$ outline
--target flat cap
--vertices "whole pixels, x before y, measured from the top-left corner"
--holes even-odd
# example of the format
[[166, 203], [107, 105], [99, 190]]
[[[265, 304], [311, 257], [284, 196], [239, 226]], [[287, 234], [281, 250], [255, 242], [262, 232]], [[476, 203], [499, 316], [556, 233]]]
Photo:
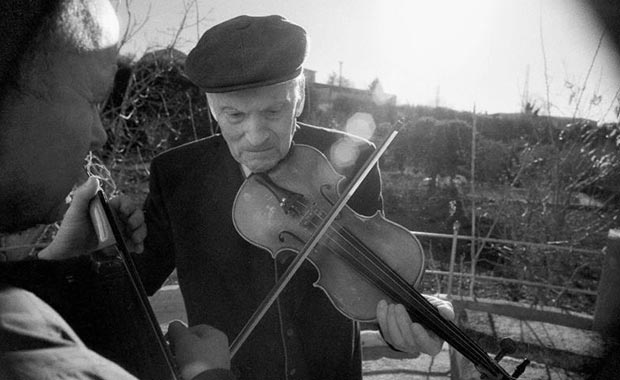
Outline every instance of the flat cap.
[[214, 93], [221, 93], [266, 86], [283, 82], [297, 77], [302, 71], [302, 66], [306, 57], [308, 42], [305, 29], [277, 15], [258, 17], [243, 15], [226, 21], [211, 28], [205, 32], [195, 47], [189, 54], [185, 63], [185, 72], [192, 82], [207, 92]]

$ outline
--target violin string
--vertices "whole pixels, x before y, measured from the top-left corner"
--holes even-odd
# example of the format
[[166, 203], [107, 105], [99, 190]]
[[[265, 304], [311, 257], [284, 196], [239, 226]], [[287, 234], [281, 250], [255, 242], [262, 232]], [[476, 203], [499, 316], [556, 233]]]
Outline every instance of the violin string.
[[[447, 330], [457, 339], [461, 339], [458, 344], [460, 348], [468, 350], [476, 355], [478, 360], [486, 363], [489, 359], [488, 355], [474, 345], [471, 345], [469, 341], [462, 339], [462, 331], [452, 323], [441, 316], [435, 307], [416, 291], [388, 266], [379, 258], [362, 244], [363, 250], [368, 250], [369, 254], [364, 253], [349, 242], [347, 238], [336, 232], [345, 243], [350, 245], [359, 252], [359, 255], [351, 254], [345, 247], [341, 250], [332, 250], [336, 255], [338, 251], [343, 251], [348, 257], [350, 264], [356, 266], [358, 271], [385, 293], [395, 299], [401, 299], [410, 306], [408, 310], [418, 317], [419, 321], [426, 325], [430, 325], [440, 335], [445, 335], [440, 332]], [[366, 265], [356, 258], [360, 256], [366, 259], [372, 258], [369, 264], [375, 268], [368, 269]], [[382, 279], [381, 276], [375, 276], [377, 270], [384, 273], [386, 277]], [[357, 262], [360, 265], [351, 264], [351, 259]], [[335, 244], [340, 245], [336, 239], [331, 238]], [[426, 315], [424, 312], [420, 313], [418, 309], [425, 309]], [[402, 280], [402, 283], [392, 280], [396, 279]], [[380, 260], [375, 264], [372, 259]], [[430, 313], [435, 319], [428, 317]], [[397, 288], [401, 288], [401, 293], [398, 292]], [[390, 272], [391, 276], [385, 272]], [[403, 288], [408, 288], [406, 292]]]
[[[401, 299], [405, 302], [410, 304], [409, 311], [417, 317], [419, 321], [434, 328], [435, 332], [439, 331], [439, 335], [444, 335], [440, 332], [447, 330], [460, 342], [456, 343], [462, 348], [474, 353], [482, 363], [486, 363], [491, 360], [486, 353], [476, 345], [469, 341], [462, 331], [455, 325], [441, 316], [437, 309], [420, 294], [397, 273], [353, 235], [345, 228], [342, 230], [351, 237], [348, 238], [337, 232], [336, 233], [346, 244], [351, 245], [353, 249], [358, 250], [359, 255], [351, 254], [349, 250], [345, 248], [341, 249], [352, 259], [358, 262], [358, 272], [362, 271], [366, 272], [366, 277], [383, 291], [395, 299]], [[356, 258], [360, 256], [370, 260], [370, 265], [374, 268], [368, 269], [364, 263], [361, 262]], [[356, 240], [361, 250], [355, 247], [356, 246], [347, 240]], [[373, 276], [378, 271], [384, 273], [385, 279], [380, 276]], [[436, 319], [431, 319], [428, 315], [432, 315]], [[423, 313], [418, 310], [423, 308]], [[339, 244], [336, 240], [332, 238], [337, 244]], [[367, 277], [378, 277], [373, 279]], [[363, 268], [359, 270], [359, 265]], [[395, 290], [400, 288], [400, 292]]]
[[[402, 299], [404, 303], [409, 304], [409, 312], [417, 316], [420, 321], [458, 349], [477, 365], [481, 365], [491, 372], [499, 372], [503, 377], [508, 376], [503, 369], [490, 359], [487, 353], [467, 336], [453, 323], [443, 318], [436, 308], [409, 284], [380, 258], [351, 233], [334, 221], [334, 225], [338, 226], [339, 230], [329, 227], [334, 230], [337, 237], [346, 244], [358, 250], [358, 255], [354, 255], [344, 248], [340, 250], [347, 254], [350, 265], [357, 268], [357, 272], [394, 299]], [[321, 222], [325, 214], [322, 210], [317, 210], [324, 215], [318, 215], [303, 202], [295, 198], [291, 205], [297, 209], [298, 215], [306, 214], [307, 210], [310, 209], [311, 218], [304, 217], [308, 226], [316, 227], [312, 217], [317, 217]], [[356, 242], [358, 247], [362, 247], [365, 251], [359, 251], [351, 241]], [[349, 238], [340, 234], [339, 229], [348, 233]], [[361, 262], [357, 257], [362, 257], [370, 263]], [[336, 245], [340, 245], [338, 239], [332, 238]], [[417, 310], [421, 309], [425, 312], [421, 313]], [[325, 235], [329, 238], [329, 231]], [[384, 278], [377, 274], [382, 273]], [[354, 260], [357, 264], [350, 262]], [[399, 279], [400, 283], [394, 280]], [[337, 250], [332, 253], [337, 254]], [[366, 268], [370, 264], [371, 268]]]
[[[339, 256], [355, 268], [357, 266], [357, 272], [393, 299], [403, 302], [409, 306], [409, 312], [418, 316], [420, 322], [433, 330], [445, 340], [451, 343], [453, 336], [460, 347], [460, 352], [473, 361], [476, 366], [482, 366], [490, 372], [505, 378], [510, 379], [509, 375], [495, 362], [489, 358], [488, 354], [459, 329], [454, 323], [443, 318], [434, 306], [371, 250], [367, 247], [356, 237], [335, 221], [331, 224], [338, 226], [340, 230], [334, 229], [331, 225], [325, 232], [325, 236], [329, 238], [329, 229], [334, 230], [336, 237], [331, 239], [337, 246], [341, 245], [340, 241], [358, 251], [358, 256], [346, 249], [334, 250], [333, 254]], [[306, 214], [307, 208], [303, 194], [300, 198], [293, 197], [290, 206], [297, 209], [298, 215]], [[307, 228], [310, 224], [317, 230], [311, 217], [317, 217], [321, 225], [324, 217], [315, 213], [313, 207], [309, 207], [311, 218], [301, 217], [307, 221], [299, 223]], [[287, 203], [286, 195], [281, 202], [281, 206]], [[272, 191], [273, 195], [279, 200], [278, 194]], [[339, 251], [344, 252], [346, 257], [338, 254]], [[271, 186], [267, 182], [266, 187], [271, 190]], [[358, 257], [364, 258], [366, 262], [360, 261]], [[340, 234], [341, 229], [348, 237]], [[355, 243], [363, 249], [357, 249]], [[421, 309], [425, 312], [420, 313], [417, 309]], [[325, 213], [319, 209], [319, 213]]]
[[[357, 267], [360, 273], [362, 268], [371, 273], [376, 273], [378, 271], [384, 275], [385, 279], [367, 277], [378, 277], [367, 273], [363, 276], [387, 293], [392, 293], [392, 298], [398, 299], [402, 298], [404, 302], [410, 303], [410, 311], [433, 328], [438, 335], [446, 335], [449, 339], [451, 337], [443, 332], [442, 328], [447, 329], [457, 340], [462, 349], [472, 353], [477, 358], [479, 363], [492, 368], [486, 368], [493, 371], [496, 367], [495, 363], [489, 358], [488, 354], [472, 341], [455, 325], [451, 322], [446, 320], [438, 313], [437, 309], [396, 273], [392, 268], [388, 266], [359, 240], [347, 231], [349, 238], [342, 235], [336, 229], [330, 228], [337, 232], [335, 234], [348, 245], [358, 250], [359, 255], [352, 254], [345, 248], [341, 249], [348, 254], [349, 263]], [[400, 279], [402, 283], [397, 282], [392, 284], [396, 289], [400, 288], [400, 293], [392, 287], [386, 282], [385, 278], [390, 279]], [[357, 257], [362, 257], [370, 261], [370, 265], [375, 268], [368, 269], [366, 265], [358, 260]], [[417, 311], [417, 307], [423, 309], [427, 313], [436, 317], [436, 320], [431, 319], [424, 314]], [[302, 214], [307, 208], [305, 204], [298, 201], [294, 201], [300, 207]], [[356, 240], [358, 246], [363, 247], [365, 252], [360, 251], [350, 240]], [[334, 222], [341, 230], [346, 231], [346, 229]], [[332, 238], [333, 242], [339, 246], [338, 240]], [[352, 258], [358, 265], [350, 262]], [[314, 214], [320, 219], [323, 216]], [[451, 340], [444, 337], [446, 341]], [[311, 225], [315, 224], [310, 220]]]
[[[357, 238], [357, 246], [364, 248], [365, 252], [361, 252], [357, 255], [351, 254], [348, 261], [354, 260], [358, 263], [357, 267], [367, 269], [368, 264], [362, 263], [358, 258], [365, 258], [370, 261], [370, 265], [374, 266], [375, 270], [370, 273], [382, 273], [385, 278], [401, 278], [392, 268], [388, 266], [370, 250], [366, 247]], [[410, 285], [403, 280], [401, 284], [393, 284], [402, 290], [400, 294], [396, 291], [396, 295], [392, 298], [402, 298], [404, 303], [412, 303], [409, 293], [411, 293]], [[427, 309], [426, 311], [430, 313], [436, 312], [436, 308], [431, 305], [426, 303], [422, 303], [414, 298], [412, 302], [419, 304], [417, 308]], [[346, 237], [340, 234], [337, 229], [333, 229], [344, 243], [356, 249], [354, 244], [349, 240], [354, 240], [352, 234], [348, 233], [349, 238]], [[339, 230], [347, 231], [341, 226], [336, 222], [333, 223], [340, 228]], [[350, 252], [344, 247], [340, 246], [342, 252]], [[302, 210], [306, 205], [300, 204]], [[322, 215], [317, 215], [319, 219], [323, 217]], [[337, 240], [333, 239], [336, 244], [339, 244]], [[338, 250], [333, 250], [335, 254]], [[373, 282], [380, 281], [375, 279]], [[415, 310], [415, 306], [411, 307], [416, 311]], [[329, 237], [329, 233], [325, 235]], [[389, 283], [385, 286], [389, 287]]]
[[[370, 265], [375, 267], [370, 269], [370, 273], [383, 273], [385, 279], [372, 279], [367, 279], [376, 284], [381, 288], [379, 281], [385, 282], [382, 290], [387, 293], [392, 293], [392, 298], [397, 299], [401, 298], [405, 303], [415, 304], [409, 308], [419, 317], [418, 309], [425, 309], [426, 313], [431, 313], [440, 321], [439, 324], [446, 321], [431, 304], [405, 281], [400, 276], [400, 275], [387, 265], [360, 241], [344, 228], [335, 222], [334, 224], [339, 227], [339, 230], [345, 231], [349, 237], [341, 235], [335, 228], [336, 234], [344, 243], [354, 248], [360, 250], [351, 241], [355, 239], [358, 247], [362, 247], [365, 252], [360, 251], [358, 255], [350, 254], [349, 262], [354, 259], [358, 264], [358, 272], [360, 267], [367, 270], [368, 264], [363, 263], [359, 260], [360, 256], [370, 261]], [[439, 326], [431, 320], [426, 320], [427, 324], [432, 324], [437, 329], [444, 326]], [[394, 283], [390, 288], [389, 279], [399, 279], [400, 283]], [[341, 251], [346, 252], [351, 251], [341, 246]], [[423, 313], [420, 319], [427, 319]], [[447, 326], [447, 328], [452, 330], [451, 327], [457, 326]], [[338, 244], [337, 239], [332, 239]], [[400, 293], [396, 290], [391, 289], [400, 289]], [[469, 343], [465, 340], [464, 344]]]

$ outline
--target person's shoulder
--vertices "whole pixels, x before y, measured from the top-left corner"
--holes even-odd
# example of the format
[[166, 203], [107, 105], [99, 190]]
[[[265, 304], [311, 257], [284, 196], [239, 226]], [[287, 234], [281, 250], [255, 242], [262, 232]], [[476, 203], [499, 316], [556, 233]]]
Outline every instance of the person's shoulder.
[[57, 378], [137, 380], [116, 364], [88, 349], [62, 317], [46, 303], [31, 292], [18, 287], [0, 283], [0, 354], [0, 373], [0, 378]]
[[20, 345], [27, 346], [32, 336], [39, 336], [51, 342], [56, 338], [70, 342], [74, 342], [75, 335], [60, 315], [47, 304], [33, 293], [20, 287], [3, 284], [0, 287], [0, 336], [5, 336], [5, 341], [0, 342], [0, 352], [9, 345], [19, 346]]
[[24, 289], [4, 284], [0, 284], [0, 310], [5, 311], [12, 309], [20, 309], [27, 308], [33, 304], [37, 304], [40, 302], [42, 303], [34, 294]]
[[296, 143], [312, 145], [323, 151], [323, 148], [332, 146], [336, 142], [343, 141], [347, 141], [366, 148], [373, 148], [374, 144], [368, 140], [350, 133], [335, 129], [322, 127], [298, 122], [299, 127], [295, 135], [294, 139]]

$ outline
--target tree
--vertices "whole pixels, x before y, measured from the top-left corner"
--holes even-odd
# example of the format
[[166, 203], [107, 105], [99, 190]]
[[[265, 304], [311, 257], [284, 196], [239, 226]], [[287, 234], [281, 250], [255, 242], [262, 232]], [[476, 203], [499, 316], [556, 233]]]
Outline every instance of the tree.
[[327, 80], [327, 84], [332, 86], [343, 87], [353, 87], [353, 82], [351, 81], [347, 78], [343, 76], [338, 75], [336, 72], [331, 72]]
[[368, 87], [369, 91], [372, 93], [377, 90], [381, 88], [381, 92], [382, 90], [379, 78], [375, 78], [370, 84]]

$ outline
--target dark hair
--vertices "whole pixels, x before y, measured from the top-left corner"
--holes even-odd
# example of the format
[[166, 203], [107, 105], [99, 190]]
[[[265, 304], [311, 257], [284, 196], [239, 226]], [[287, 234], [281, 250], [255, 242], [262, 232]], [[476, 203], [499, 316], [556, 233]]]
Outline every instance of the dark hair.
[[36, 24], [24, 39], [22, 49], [6, 70], [6, 80], [2, 81], [0, 98], [6, 93], [6, 89], [23, 90], [28, 78], [38, 66], [47, 62], [48, 53], [64, 49], [79, 51], [93, 44], [100, 33], [99, 27], [88, 9], [89, 0], [43, 0], [45, 7], [40, 13]]
[[19, 88], [21, 78], [23, 62], [29, 60], [38, 46], [42, 36], [46, 34], [53, 20], [57, 18], [61, 8], [61, 3], [66, 0], [46, 1], [9, 1], [5, 2], [0, 10], [3, 20], [8, 20], [7, 24], [2, 32], [5, 36], [2, 40], [1, 48], [3, 52], [0, 75], [0, 97], [5, 93], [7, 88]]

